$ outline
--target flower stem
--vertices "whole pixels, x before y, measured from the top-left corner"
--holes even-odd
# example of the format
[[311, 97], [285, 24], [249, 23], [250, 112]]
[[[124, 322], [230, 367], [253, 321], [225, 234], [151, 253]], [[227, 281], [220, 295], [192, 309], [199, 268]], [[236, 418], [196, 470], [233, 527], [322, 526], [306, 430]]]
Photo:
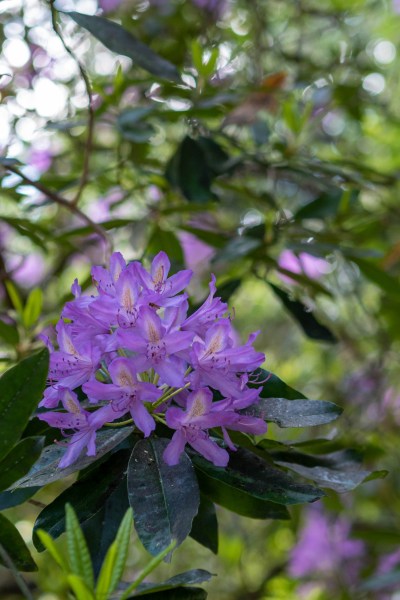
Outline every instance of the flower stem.
[[130, 419], [123, 421], [115, 423], [105, 423], [104, 425], [108, 427], [111, 427], [116, 428], [125, 426], [133, 423], [133, 419], [131, 417]]

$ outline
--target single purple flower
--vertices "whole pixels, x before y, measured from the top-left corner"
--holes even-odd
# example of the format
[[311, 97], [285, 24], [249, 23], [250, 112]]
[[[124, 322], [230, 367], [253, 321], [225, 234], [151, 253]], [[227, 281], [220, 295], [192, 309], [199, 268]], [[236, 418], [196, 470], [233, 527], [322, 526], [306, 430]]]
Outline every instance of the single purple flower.
[[134, 263], [138, 277], [146, 291], [153, 293], [148, 295], [150, 302], [163, 306], [176, 304], [182, 302], [182, 297], [173, 299], [172, 297], [183, 290], [189, 283], [192, 276], [192, 271], [188, 270], [183, 270], [168, 278], [171, 265], [167, 255], [161, 251], [154, 257], [149, 274], [139, 262]]
[[118, 341], [120, 346], [136, 353], [133, 359], [138, 372], [153, 368], [160, 377], [163, 383], [178, 388], [184, 386], [184, 375], [187, 365], [186, 361], [177, 354], [188, 350], [193, 338], [193, 333], [184, 331], [167, 332], [159, 316], [151, 309], [147, 307], [140, 307], [140, 317], [134, 330], [122, 329], [118, 330]]
[[211, 440], [205, 429], [221, 426], [229, 426], [236, 418], [234, 411], [219, 410], [220, 402], [226, 407], [226, 401], [212, 403], [212, 392], [205, 387], [190, 394], [187, 399], [186, 412], [177, 407], [170, 407], [166, 413], [166, 422], [169, 427], [176, 430], [169, 444], [164, 452], [164, 460], [171, 466], [177, 464], [186, 444], [190, 445], [207, 459], [217, 466], [226, 466], [229, 460], [229, 453]]
[[212, 274], [209, 286], [210, 291], [209, 295], [203, 304], [189, 317], [182, 323], [182, 329], [185, 329], [194, 331], [199, 335], [205, 335], [211, 324], [218, 319], [220, 319], [227, 312], [227, 304], [223, 302], [220, 297], [214, 298], [216, 291], [216, 284], [215, 286], [216, 278]]
[[91, 421], [92, 414], [83, 409], [79, 403], [76, 394], [67, 388], [59, 388], [58, 395], [66, 412], [60, 412], [56, 411], [38, 414], [38, 418], [48, 423], [51, 427], [55, 427], [64, 430], [70, 430], [74, 431], [69, 440], [66, 451], [59, 464], [59, 468], [64, 468], [70, 465], [78, 459], [83, 449], [87, 447], [87, 456], [94, 456], [96, 452], [95, 442], [96, 438], [96, 430], [100, 428], [104, 423], [94, 425]]
[[109, 404], [99, 409], [92, 417], [94, 423], [102, 423], [115, 420], [130, 412], [135, 425], [148, 437], [155, 428], [155, 421], [144, 405], [145, 401], [151, 403], [160, 396], [160, 392], [156, 386], [150, 383], [138, 381], [137, 372], [132, 360], [124, 357], [120, 357], [113, 360], [108, 367], [112, 383], [102, 383], [94, 379], [84, 384], [82, 388], [91, 402], [107, 401]]
[[100, 349], [88, 343], [78, 344], [72, 338], [69, 327], [61, 320], [57, 326], [57, 339], [59, 346], [59, 350], [50, 354], [50, 361], [49, 376], [50, 386], [45, 390], [44, 397], [38, 406], [44, 406], [50, 408], [54, 408], [58, 403], [58, 388], [62, 388], [75, 389], [87, 381], [98, 368], [101, 354]]

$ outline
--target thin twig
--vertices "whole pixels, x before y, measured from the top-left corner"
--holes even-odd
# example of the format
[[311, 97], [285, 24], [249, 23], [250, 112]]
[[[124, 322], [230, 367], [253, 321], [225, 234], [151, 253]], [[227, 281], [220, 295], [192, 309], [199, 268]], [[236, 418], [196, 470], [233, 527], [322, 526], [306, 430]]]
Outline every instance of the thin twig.
[[88, 181], [89, 175], [89, 165], [93, 142], [94, 123], [95, 119], [93, 104], [93, 96], [90, 81], [85, 69], [73, 50], [66, 44], [57, 22], [57, 11], [54, 6], [55, 0], [50, 0], [50, 4], [52, 24], [53, 29], [63, 45], [66, 51], [73, 59], [77, 65], [85, 86], [88, 102], [87, 136], [84, 153], [83, 168], [80, 183], [76, 194], [72, 201], [72, 205], [77, 205], [81, 197], [83, 191]]
[[52, 201], [68, 210], [87, 224], [95, 232], [102, 238], [105, 244], [105, 262], [107, 263], [112, 251], [112, 243], [105, 229], [99, 224], [95, 222], [77, 207], [73, 202], [69, 201], [54, 191], [50, 190], [38, 181], [34, 181], [19, 171], [19, 169], [13, 166], [8, 166], [4, 168], [20, 177], [24, 183], [33, 187], [39, 191]]
[[12, 572], [16, 582], [22, 593], [24, 597], [28, 600], [34, 600], [32, 595], [25, 581], [22, 576], [19, 572], [13, 561], [4, 547], [0, 542], [0, 555], [5, 566]]

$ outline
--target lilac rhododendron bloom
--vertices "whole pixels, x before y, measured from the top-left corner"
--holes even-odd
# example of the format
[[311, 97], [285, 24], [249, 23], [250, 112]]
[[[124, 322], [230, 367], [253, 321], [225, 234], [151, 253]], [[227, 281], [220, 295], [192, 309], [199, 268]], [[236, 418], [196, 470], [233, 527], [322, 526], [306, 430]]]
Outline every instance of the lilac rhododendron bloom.
[[[318, 279], [332, 270], [329, 264], [325, 259], [319, 258], [305, 252], [301, 252], [297, 255], [289, 250], [284, 250], [280, 255], [278, 261], [278, 266], [295, 274], [304, 275], [311, 279]], [[296, 283], [296, 281], [286, 274], [279, 274], [280, 278], [287, 283], [292, 285]]]
[[350, 538], [351, 524], [343, 516], [332, 521], [320, 507], [313, 507], [307, 510], [306, 520], [301, 530], [299, 541], [290, 554], [289, 573], [296, 578], [312, 577], [318, 579], [322, 574], [325, 580], [327, 575], [333, 576], [339, 573], [349, 584], [355, 582], [363, 565], [362, 559], [365, 553], [364, 542]]
[[52, 410], [38, 414], [39, 418], [60, 429], [67, 438], [67, 450], [60, 464], [62, 468], [74, 462], [85, 449], [91, 457], [96, 451], [96, 431], [110, 425], [114, 427], [130, 425], [147, 438], [155, 431], [158, 421], [170, 428], [172, 438], [165, 451], [164, 458], [169, 465], [177, 464], [186, 444], [218, 466], [227, 466], [230, 451], [236, 449], [229, 436], [229, 429], [259, 436], [266, 432], [266, 424], [262, 419], [244, 414], [243, 410], [259, 401], [259, 389], [251, 384], [253, 372], [264, 362], [264, 355], [252, 347], [256, 334], [251, 334], [245, 344], [239, 344], [224, 303], [216, 296], [215, 276], [211, 277], [209, 296], [196, 311], [188, 316], [189, 304], [185, 288], [189, 285], [192, 273], [189, 269], [170, 275], [171, 265], [166, 253], [160, 252], [151, 263], [149, 272], [139, 261], [127, 264], [120, 253], [113, 253], [108, 270], [99, 266], [93, 267], [92, 276], [96, 294], [83, 294], [76, 279], [72, 286], [73, 300], [66, 303], [56, 330], [56, 349], [48, 342], [50, 353], [49, 384], [39, 405]]

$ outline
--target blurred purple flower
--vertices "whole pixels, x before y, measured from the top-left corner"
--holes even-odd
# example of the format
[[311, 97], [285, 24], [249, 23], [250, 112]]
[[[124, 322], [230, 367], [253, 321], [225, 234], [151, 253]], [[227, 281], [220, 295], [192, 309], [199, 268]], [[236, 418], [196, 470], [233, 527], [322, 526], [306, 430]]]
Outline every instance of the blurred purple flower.
[[[329, 263], [325, 260], [304, 252], [302, 252], [297, 255], [289, 250], [284, 250], [278, 258], [278, 263], [279, 267], [297, 274], [303, 274], [311, 279], [318, 279], [331, 270]], [[287, 283], [292, 285], [298, 283], [289, 276], [290, 275], [278, 273], [278, 276]]]
[[400, 0], [392, 0], [392, 6], [395, 13], [400, 14]]
[[115, 10], [120, 6], [123, 1], [124, 0], [98, 0], [98, 5], [101, 10], [105, 13], [111, 12]]
[[305, 522], [301, 530], [299, 541], [292, 551], [289, 564], [289, 573], [294, 577], [318, 576], [323, 574], [325, 579], [328, 573], [333, 576], [338, 571], [349, 583], [354, 583], [358, 578], [362, 565], [362, 558], [365, 552], [364, 542], [350, 538], [351, 525], [344, 517], [340, 517], [333, 521], [324, 513], [320, 507], [313, 507], [308, 510]]
[[181, 244], [184, 256], [185, 264], [187, 268], [191, 269], [196, 276], [200, 277], [209, 270], [210, 262], [215, 254], [215, 249], [199, 239], [193, 234], [186, 232], [179, 232], [178, 236]]
[[40, 174], [46, 172], [50, 167], [52, 163], [53, 155], [49, 149], [37, 149], [33, 148], [28, 157], [27, 161], [28, 165], [32, 167]]
[[225, 11], [227, 7], [227, 0], [192, 0], [193, 4], [202, 9], [210, 13], [217, 18], [221, 17]]
[[25, 288], [31, 288], [37, 286], [44, 278], [46, 271], [45, 261], [42, 255], [38, 253], [32, 253], [24, 258], [14, 270], [13, 268], [12, 276], [14, 281], [19, 285]]

